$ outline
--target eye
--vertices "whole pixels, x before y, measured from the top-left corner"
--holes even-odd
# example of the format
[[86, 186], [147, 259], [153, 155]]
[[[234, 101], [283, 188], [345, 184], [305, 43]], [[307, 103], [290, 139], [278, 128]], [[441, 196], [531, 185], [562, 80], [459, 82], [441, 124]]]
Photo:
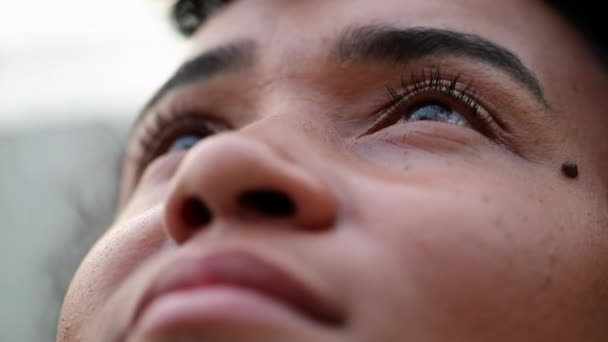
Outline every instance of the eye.
[[159, 114], [150, 114], [158, 116], [142, 126], [139, 142], [141, 149], [141, 154], [139, 158], [138, 168], [143, 171], [152, 161], [166, 154], [188, 150], [202, 140], [217, 133], [228, 130], [229, 126], [218, 120], [194, 113], [195, 114], [173, 114], [163, 117]]
[[419, 121], [432, 121], [443, 122], [465, 127], [472, 128], [471, 124], [459, 113], [455, 110], [445, 105], [438, 103], [428, 102], [430, 103], [424, 103], [415, 107], [412, 111], [402, 117], [402, 121], [412, 122]]
[[179, 151], [183, 151], [188, 150], [198, 143], [204, 137], [198, 134], [186, 134], [175, 139], [175, 140], [168, 150], [168, 152]]
[[401, 80], [402, 90], [398, 91], [387, 85], [387, 90], [391, 101], [376, 113], [378, 117], [372, 126], [363, 133], [363, 135], [371, 134], [398, 123], [412, 123], [420, 121], [430, 121], [453, 125], [464, 128], [473, 130], [493, 140], [498, 141], [500, 133], [499, 126], [491, 114], [482, 107], [477, 100], [477, 93], [470, 82], [463, 82], [459, 74], [453, 75], [445, 74], [438, 69], [412, 74], [412, 81]]

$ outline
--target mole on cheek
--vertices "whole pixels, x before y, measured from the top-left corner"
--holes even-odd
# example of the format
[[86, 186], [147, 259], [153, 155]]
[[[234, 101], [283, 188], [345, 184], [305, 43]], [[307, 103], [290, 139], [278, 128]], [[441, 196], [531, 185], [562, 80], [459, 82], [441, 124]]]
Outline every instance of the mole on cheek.
[[574, 161], [567, 161], [562, 164], [562, 172], [566, 177], [574, 179], [578, 178], [579, 172], [577, 163]]

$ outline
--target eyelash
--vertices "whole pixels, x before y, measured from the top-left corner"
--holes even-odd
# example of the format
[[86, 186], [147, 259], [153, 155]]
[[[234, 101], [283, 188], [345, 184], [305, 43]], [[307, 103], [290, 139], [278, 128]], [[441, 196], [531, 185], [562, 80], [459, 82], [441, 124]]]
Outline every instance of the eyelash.
[[[424, 102], [446, 104], [451, 108], [458, 107], [465, 112], [460, 114], [464, 115], [474, 129], [485, 135], [493, 136], [497, 123], [491, 115], [484, 110], [476, 99], [478, 93], [471, 82], [462, 82], [462, 74], [453, 74], [442, 71], [439, 67], [425, 69], [419, 72], [412, 72], [409, 77], [402, 76], [400, 82], [401, 91], [390, 85], [385, 86], [390, 102], [374, 113], [380, 116], [363, 135], [370, 134], [392, 125], [405, 116], [407, 112]], [[419, 99], [425, 96], [429, 97], [424, 100]], [[444, 97], [438, 99], [438, 95]]]
[[220, 129], [214, 129], [213, 126], [218, 126], [219, 120], [214, 120], [200, 115], [198, 110], [190, 106], [189, 102], [175, 102], [169, 110], [152, 114], [153, 120], [151, 123], [143, 124], [143, 128], [138, 141], [141, 151], [137, 164], [142, 170], [152, 161], [166, 152], [171, 146], [173, 140], [180, 136], [188, 134], [198, 135], [204, 137], [217, 133]]
[[[412, 72], [409, 77], [402, 76], [400, 82], [400, 91], [388, 84], [385, 88], [390, 99], [388, 103], [374, 113], [379, 118], [362, 135], [370, 134], [395, 124], [409, 112], [418, 105], [425, 102], [434, 102], [446, 104], [451, 108], [457, 107], [464, 111], [463, 115], [477, 131], [492, 138], [496, 138], [495, 127], [497, 123], [492, 116], [481, 108], [479, 102], [475, 100], [477, 93], [471, 82], [462, 82], [461, 74], [453, 74], [444, 72], [438, 67], [430, 69], [424, 69], [419, 72]], [[219, 121], [201, 115], [192, 102], [188, 101], [175, 101], [168, 110], [150, 115], [154, 117], [151, 123], [144, 124], [138, 142], [142, 152], [137, 161], [140, 171], [146, 168], [149, 163], [167, 151], [175, 138], [189, 134], [195, 134], [204, 137], [220, 131], [213, 128]], [[222, 124], [222, 128], [229, 129], [228, 125]], [[420, 99], [426, 96], [425, 100]]]

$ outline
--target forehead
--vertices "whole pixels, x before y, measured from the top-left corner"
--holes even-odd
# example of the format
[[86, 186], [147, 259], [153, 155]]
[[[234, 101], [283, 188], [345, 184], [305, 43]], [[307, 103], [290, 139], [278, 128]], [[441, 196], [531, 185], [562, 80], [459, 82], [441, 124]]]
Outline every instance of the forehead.
[[[291, 60], [298, 56], [307, 56], [328, 48], [335, 37], [347, 27], [369, 25], [388, 25], [405, 28], [410, 27], [432, 27], [479, 35], [516, 52], [532, 69], [543, 65], [535, 65], [535, 58], [548, 46], [556, 45], [566, 32], [559, 32], [560, 25], [540, 1], [524, 0], [499, 1], [483, 0], [381, 0], [376, 1], [362, 0], [237, 0], [206, 23], [194, 39], [194, 55], [230, 41], [255, 40], [266, 58], [277, 58], [268, 62]], [[544, 42], [542, 47], [529, 42]], [[547, 32], [556, 32], [552, 36]]]

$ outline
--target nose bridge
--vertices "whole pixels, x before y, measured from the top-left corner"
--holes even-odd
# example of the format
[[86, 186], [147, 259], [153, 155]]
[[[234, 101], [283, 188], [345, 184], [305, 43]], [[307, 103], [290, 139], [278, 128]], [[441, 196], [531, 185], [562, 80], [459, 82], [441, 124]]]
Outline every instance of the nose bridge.
[[254, 122], [240, 129], [232, 134], [247, 138], [250, 141], [262, 144], [273, 153], [293, 163], [302, 165], [304, 167], [315, 166], [306, 164], [319, 163], [318, 157], [325, 151], [332, 149], [331, 145], [337, 142], [330, 138], [336, 135], [332, 131], [333, 125], [324, 112], [321, 105], [308, 97], [314, 95], [305, 95], [289, 82], [278, 82], [265, 91], [270, 93], [259, 107], [259, 111], [264, 114]]
[[269, 118], [240, 131], [222, 134], [202, 142], [189, 151], [175, 175], [165, 208], [165, 223], [169, 234], [178, 242], [183, 242], [194, 233], [207, 227], [213, 226], [214, 221], [264, 221], [270, 224], [280, 219], [282, 226], [286, 223], [295, 229], [311, 229], [316, 231], [330, 227], [335, 219], [336, 207], [335, 198], [331, 190], [306, 164], [301, 157], [296, 157], [290, 149], [302, 141], [294, 135], [292, 140], [283, 132], [273, 136], [267, 135], [268, 130], [278, 130], [280, 118]]

